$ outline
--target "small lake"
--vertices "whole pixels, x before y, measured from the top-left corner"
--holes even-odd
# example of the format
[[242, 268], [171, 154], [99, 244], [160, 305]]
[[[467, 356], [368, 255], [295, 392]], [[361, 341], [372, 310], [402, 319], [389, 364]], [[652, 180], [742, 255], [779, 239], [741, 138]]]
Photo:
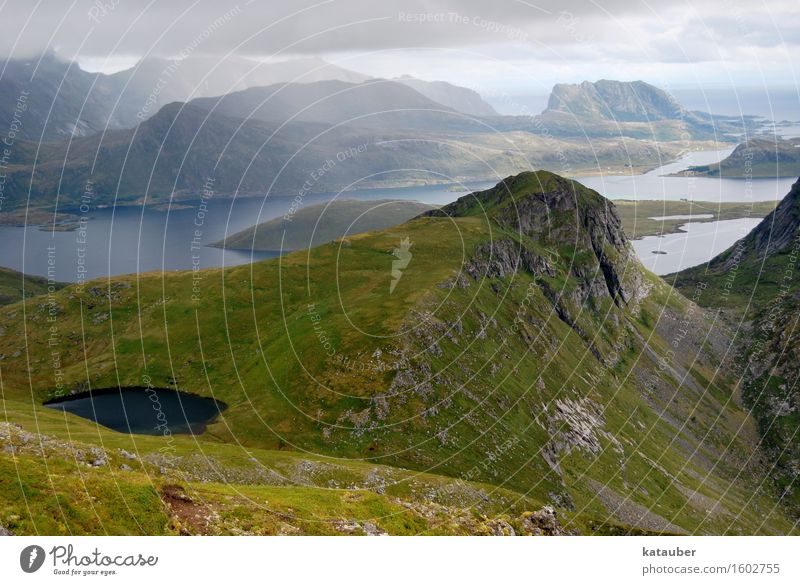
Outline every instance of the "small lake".
[[738, 240], [747, 235], [761, 220], [756, 218], [739, 219], [710, 222], [698, 222], [688, 223], [679, 227], [682, 232], [660, 236], [648, 236], [631, 242], [642, 263], [650, 270], [659, 275], [667, 274], [705, 263], [734, 244]]
[[206, 425], [214, 420], [223, 411], [227, 408], [226, 404], [214, 399], [168, 389], [130, 387], [126, 388], [99, 389], [94, 391], [61, 398], [45, 403], [46, 407], [71, 413], [90, 420], [116, 431], [143, 435], [199, 434], [205, 431]]

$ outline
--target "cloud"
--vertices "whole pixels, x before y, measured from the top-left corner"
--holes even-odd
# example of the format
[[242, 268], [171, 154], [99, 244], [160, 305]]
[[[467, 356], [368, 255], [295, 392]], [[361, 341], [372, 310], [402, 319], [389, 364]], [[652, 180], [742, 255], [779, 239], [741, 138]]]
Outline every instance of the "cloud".
[[[797, 10], [794, 2], [772, 2], [756, 12], [742, 8], [739, 20], [729, 10], [720, 18], [718, 2], [699, 0], [676, 6], [652, 7], [652, 3], [617, 0], [594, 2], [567, 0], [493, 0], [382, 0], [376, 3], [359, 0], [238, 1], [174, 0], [167, 2], [124, 0], [77, 0], [71, 3], [60, 0], [7, 0], [0, 9], [5, 32], [0, 41], [0, 55], [29, 56], [53, 48], [65, 56], [145, 55], [174, 56], [193, 46], [197, 52], [217, 55], [232, 52], [248, 55], [323, 53], [406, 47], [442, 47], [493, 44], [520, 40], [542, 47], [574, 46], [623, 40], [637, 46], [647, 42], [648, 36], [679, 22], [678, 41], [687, 43], [702, 27], [710, 27], [710, 43], [724, 44], [728, 40], [762, 46], [798, 42]], [[793, 21], [783, 36], [775, 23], [784, 23]], [[741, 28], [753, 23], [750, 34], [741, 34]]]
[[389, 76], [410, 73], [426, 78], [472, 78], [471, 86], [479, 85], [478, 75], [494, 86], [514, 77], [504, 62], [526, 75], [542, 72], [542, 84], [560, 74], [562, 80], [575, 80], [577, 75], [619, 77], [615, 72], [673, 72], [684, 64], [684, 73], [714, 70], [697, 64], [719, 63], [719, 69], [741, 71], [744, 64], [755, 78], [761, 66], [785, 74], [790, 84], [794, 74], [792, 56], [800, 43], [800, 15], [795, 0], [772, 0], [759, 6], [744, 0], [732, 0], [721, 12], [718, 0], [694, 0], [678, 3], [625, 0], [414, 0], [297, 0], [289, 3], [276, 0], [172, 0], [168, 2], [151, 0], [8, 0], [0, 5], [4, 33], [0, 38], [0, 56], [29, 57], [50, 50], [107, 71], [140, 57], [211, 56], [221, 59], [230, 54], [268, 59], [318, 54], [374, 75]]

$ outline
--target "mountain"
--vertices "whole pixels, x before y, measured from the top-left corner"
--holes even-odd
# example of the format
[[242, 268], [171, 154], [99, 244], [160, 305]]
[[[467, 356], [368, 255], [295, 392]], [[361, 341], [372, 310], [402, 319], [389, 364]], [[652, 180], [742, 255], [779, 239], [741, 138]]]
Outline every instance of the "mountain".
[[800, 487], [797, 483], [797, 471], [800, 466], [800, 443], [796, 440], [800, 426], [800, 394], [797, 383], [800, 376], [800, 338], [797, 325], [800, 314], [800, 283], [795, 269], [797, 254], [800, 249], [800, 179], [774, 210], [749, 234], [707, 264], [686, 270], [670, 277], [677, 288], [687, 294], [694, 290], [698, 303], [728, 315], [737, 338], [737, 374], [741, 379], [741, 395], [745, 405], [750, 408], [757, 421], [763, 444], [774, 467], [773, 476], [787, 503], [800, 514]]
[[660, 120], [675, 120], [688, 114], [680, 104], [665, 91], [642, 81], [625, 82], [609, 80], [601, 80], [596, 82], [585, 81], [580, 84], [556, 84], [551, 92], [545, 112], [563, 112], [579, 117], [594, 118], [624, 122], [648, 122]]
[[299, 208], [296, 212], [258, 224], [232, 235], [212, 245], [223, 248], [262, 251], [287, 251], [314, 247], [343, 237], [370, 231], [385, 229], [402, 223], [430, 209], [431, 206], [414, 201], [392, 200], [371, 200], [367, 201], [343, 199], [337, 199], [325, 204]]
[[110, 129], [131, 128], [153, 115], [164, 105], [174, 101], [186, 101], [194, 97], [218, 95], [255, 86], [291, 82], [312, 82], [333, 79], [354, 83], [365, 81], [369, 77], [336, 66], [319, 59], [299, 59], [280, 62], [259, 62], [232, 56], [223, 60], [194, 56], [180, 60], [145, 58], [129, 69], [108, 75], [83, 71], [77, 63], [63, 60], [52, 52], [36, 58], [7, 60], [0, 76], [0, 117], [10, 122], [21, 101], [23, 109], [16, 139], [35, 141], [55, 141], [84, 136]]
[[39, 150], [35, 167], [30, 153], [38, 152], [35, 144], [19, 142], [14, 150], [16, 157], [7, 174], [5, 207], [9, 210], [26, 206], [52, 207], [57, 200], [62, 211], [75, 207], [88, 190], [95, 205], [199, 197], [213, 183], [211, 191], [219, 195], [272, 193], [282, 195], [334, 191], [356, 184], [363, 186], [395, 185], [420, 178], [419, 169], [430, 168], [434, 177], [467, 180], [484, 177], [493, 172], [512, 172], [527, 164], [523, 154], [473, 142], [469, 137], [436, 137], [432, 134], [421, 140], [418, 133], [396, 129], [385, 130], [345, 126], [335, 128], [315, 122], [295, 122], [284, 124], [253, 119], [245, 120], [207, 111], [190, 104], [172, 103], [134, 129], [113, 131], [53, 144]]
[[85, 136], [102, 130], [108, 123], [112, 128], [117, 126], [111, 121], [117, 94], [114, 88], [104, 82], [104, 76], [84, 71], [75, 63], [66, 62], [49, 53], [38, 58], [6, 61], [0, 77], [0, 117], [8, 127], [16, 117], [19, 121], [12, 142], [22, 140], [39, 141], [61, 140], [74, 136]]
[[481, 125], [430, 99], [405, 84], [394, 81], [375, 79], [356, 84], [332, 80], [302, 84], [289, 83], [266, 87], [256, 87], [218, 97], [196, 99], [189, 102], [192, 106], [233, 117], [266, 121], [277, 124], [289, 121], [310, 122], [332, 126], [362, 127], [405, 130], [416, 129], [429, 132], [439, 130], [486, 131]]
[[[455, 110], [474, 115], [496, 115], [494, 111], [474, 91], [442, 82], [425, 82], [404, 77], [400, 82], [372, 79], [368, 76], [336, 66], [316, 58], [298, 59], [276, 62], [261, 62], [232, 56], [222, 60], [193, 55], [182, 60], [146, 58], [130, 68], [110, 75], [86, 72], [76, 63], [63, 60], [51, 52], [37, 58], [7, 61], [0, 79], [0, 116], [10, 121], [16, 116], [21, 120], [15, 139], [31, 141], [58, 141], [115, 129], [132, 128], [157, 113], [160, 108], [172, 102], [194, 100], [193, 104], [208, 110], [215, 104], [221, 113], [237, 117], [284, 122], [299, 113], [298, 120], [332, 123], [387, 110], [403, 109], [451, 112]], [[431, 120], [442, 123], [434, 113], [406, 112], [361, 119], [364, 124], [400, 127], [408, 120], [416, 127], [422, 127]], [[449, 124], [459, 124], [462, 120], [452, 119]]]
[[687, 135], [696, 140], [734, 140], [732, 134], [755, 128], [758, 123], [753, 117], [714, 116], [703, 112], [687, 111], [677, 100], [664, 90], [642, 81], [625, 82], [612, 80], [600, 80], [596, 82], [585, 81], [580, 84], [556, 84], [551, 92], [547, 107], [537, 119], [539, 124], [544, 125], [553, 135], [572, 135], [585, 134], [590, 136], [621, 135], [640, 138], [649, 137], [659, 140], [685, 140]]
[[403, 76], [393, 80], [410, 87], [431, 100], [470, 116], [487, 117], [499, 115], [493, 107], [489, 104], [474, 90], [458, 86], [442, 81], [426, 81], [407, 76]]
[[326, 80], [337, 80], [353, 83], [360, 83], [367, 80], [368, 76], [333, 65], [319, 58], [309, 58], [272, 62], [264, 62], [233, 56], [229, 56], [222, 60], [209, 57], [191, 56], [181, 60], [153, 58], [143, 59], [132, 68], [107, 76], [108, 83], [119, 89], [126, 102], [137, 107], [115, 113], [125, 127], [133, 127], [142, 120], [156, 113], [160, 107], [175, 101], [185, 102], [195, 98], [223, 95], [252, 87], [273, 85], [280, 83], [311, 83]]
[[[648, 534], [659, 533], [724, 534], [791, 533], [798, 528], [763, 482], [769, 466], [760, 458], [747, 410], [736, 402], [736, 377], [729, 362], [729, 334], [688, 299], [642, 268], [631, 249], [612, 202], [575, 182], [541, 170], [523, 173], [396, 227], [358, 235], [255, 264], [221, 269], [146, 274], [96, 281], [58, 291], [48, 305], [38, 298], [0, 309], [4, 411], [13, 428], [5, 432], [26, 458], [15, 472], [40, 502], [32, 525], [19, 494], [0, 490], [4, 509], [17, 518], [14, 530], [27, 534], [58, 519], [73, 534], [100, 530], [77, 514], [85, 490], [72, 489], [76, 477], [92, 486], [94, 517], [109, 518], [109, 531], [223, 533], [393, 532]], [[124, 459], [132, 440], [81, 419], [41, 407], [43, 401], [75, 392], [146, 384], [211, 396], [229, 405], [204, 434], [188, 437], [136, 437], [135, 459]], [[46, 500], [43, 461], [56, 472], [60, 499]], [[58, 351], [60, 386], [54, 388], [52, 351]], [[52, 309], [59, 319], [55, 342], [47, 316]], [[78, 441], [79, 455], [60, 449], [65, 440]], [[331, 520], [314, 526], [302, 519], [313, 509], [311, 517]], [[50, 451], [47, 460], [24, 445]], [[85, 474], [69, 473], [78, 464]]]
[[701, 175], [705, 176], [739, 178], [764, 178], [787, 177], [800, 175], [800, 138], [785, 139], [777, 138], [752, 138], [738, 145], [729, 156], [718, 163], [693, 167], [676, 174], [680, 176]]

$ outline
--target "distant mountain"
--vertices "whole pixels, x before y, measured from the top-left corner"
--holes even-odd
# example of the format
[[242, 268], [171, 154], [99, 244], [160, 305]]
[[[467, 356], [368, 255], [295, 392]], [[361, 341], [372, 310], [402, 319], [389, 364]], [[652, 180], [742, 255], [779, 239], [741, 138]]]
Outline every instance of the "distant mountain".
[[763, 444], [774, 465], [774, 479], [785, 501], [800, 515], [800, 486], [797, 481], [797, 471], [800, 467], [800, 386], [800, 279], [797, 275], [797, 256], [800, 249], [800, 179], [772, 212], [766, 217], [745, 237], [706, 264], [686, 270], [669, 277], [684, 294], [691, 294], [704, 306], [720, 309], [736, 317], [732, 325], [738, 337], [737, 374], [741, 378], [742, 398], [757, 420]]
[[441, 81], [425, 81], [408, 76], [404, 76], [393, 80], [410, 87], [432, 100], [459, 112], [472, 116], [487, 117], [499, 115], [496, 110], [481, 97], [478, 93], [473, 90]]
[[339, 67], [317, 58], [297, 59], [278, 62], [262, 62], [236, 57], [221, 60], [194, 55], [182, 60], [147, 58], [128, 69], [110, 75], [86, 72], [77, 64], [48, 53], [38, 58], [8, 61], [0, 79], [0, 117], [11, 121], [20, 105], [24, 108], [16, 138], [36, 142], [82, 137], [106, 130], [132, 128], [171, 102], [195, 100], [195, 105], [208, 109], [213, 102], [222, 114], [237, 117], [253, 117], [264, 120], [284, 122], [299, 112], [298, 120], [335, 123], [351, 118], [388, 110], [406, 109], [416, 111], [380, 115], [359, 121], [362, 125], [402, 127], [410, 125], [414, 127], [462, 125], [455, 117], [445, 123], [436, 111], [457, 111], [475, 116], [491, 116], [497, 113], [473, 91], [443, 82], [428, 82], [407, 78], [396, 81], [376, 80], [366, 75]]
[[777, 138], [751, 138], [746, 142], [739, 144], [730, 155], [718, 163], [692, 167], [675, 175], [684, 176], [701, 175], [716, 177], [749, 178], [764, 178], [791, 177], [800, 175], [800, 138], [785, 139]]
[[[31, 160], [36, 145], [19, 141], [13, 164], [7, 171], [5, 209], [27, 206], [52, 207], [57, 200], [62, 211], [76, 205], [89, 186], [94, 204], [164, 200], [169, 197], [188, 198], [203, 193], [207, 179], [212, 176], [216, 194], [295, 194], [301, 189], [309, 193], [343, 189], [357, 181], [366, 186], [390, 186], [420, 179], [419, 169], [428, 169], [452, 180], [473, 180], [483, 178], [494, 171], [507, 172], [523, 167], [527, 159], [520, 153], [472, 144], [469, 136], [442, 138], [409, 130], [343, 126], [336, 128], [317, 122], [294, 122], [285, 124], [254, 119], [245, 120], [211, 112], [190, 104], [172, 103], [134, 129], [122, 129], [52, 144], [41, 150], [35, 168]], [[414, 94], [410, 88], [395, 84]]]
[[347, 236], [392, 227], [409, 220], [432, 208], [432, 206], [413, 201], [395, 200], [360, 200], [338, 199], [327, 203], [299, 209], [296, 213], [264, 222], [236, 233], [213, 245], [217, 247], [258, 251], [288, 251], [313, 247]]
[[0, 119], [12, 121], [21, 95], [26, 109], [22, 114], [16, 138], [37, 142], [41, 140], [52, 141], [85, 136], [108, 129], [130, 128], [153, 115], [164, 105], [174, 101], [185, 101], [194, 97], [218, 95], [255, 86], [289, 82], [310, 83], [331, 78], [357, 84], [366, 80], [367, 76], [338, 67], [319, 59], [302, 59], [279, 62], [259, 62], [236, 57], [220, 60], [194, 56], [181, 60], [146, 58], [127, 70], [109, 75], [83, 71], [77, 63], [65, 61], [51, 52], [36, 58], [7, 61], [0, 77]]
[[112, 115], [118, 94], [113, 84], [109, 84], [106, 75], [85, 72], [75, 63], [66, 62], [49, 53], [39, 59], [9, 60], [0, 74], [0, 118], [3, 122], [3, 136], [15, 117], [20, 120], [13, 140], [56, 141], [75, 136], [84, 136], [100, 131], [108, 124], [113, 128], [119, 127]]
[[601, 80], [596, 82], [585, 81], [580, 84], [556, 84], [550, 95], [546, 112], [565, 112], [579, 117], [594, 118], [624, 122], [644, 122], [660, 120], [675, 120], [689, 113], [669, 94], [663, 90], [642, 81], [625, 82], [609, 80]]
[[337, 80], [353, 83], [358, 83], [367, 80], [368, 76], [333, 65], [319, 58], [309, 58], [272, 62], [263, 62], [232, 56], [227, 57], [223, 60], [199, 56], [192, 56], [182, 60], [151, 58], [144, 59], [131, 68], [108, 76], [108, 81], [125, 93], [125, 102], [136, 104], [135, 119], [130, 117], [131, 111], [119, 112], [118, 116], [129, 128], [158, 111], [160, 107], [174, 101], [187, 101], [194, 98], [222, 95], [252, 87], [291, 82], [296, 83], [310, 83], [326, 80]]
[[333, 80], [302, 84], [281, 84], [265, 87], [257, 87], [217, 97], [195, 99], [190, 102], [193, 106], [237, 118], [262, 120], [277, 124], [289, 121], [312, 122], [329, 126], [342, 125], [357, 127], [435, 130], [456, 129], [465, 131], [481, 129], [481, 125], [455, 113], [453, 109], [432, 100], [405, 84], [394, 81], [376, 79], [357, 84]]
[[640, 138], [648, 137], [659, 140], [685, 140], [687, 135], [696, 140], [733, 140], [730, 134], [743, 132], [747, 128], [754, 128], [757, 122], [749, 117], [713, 116], [706, 113], [688, 111], [667, 92], [643, 81], [626, 82], [610, 80], [602, 80], [595, 82], [584, 81], [580, 84], [556, 84], [550, 95], [547, 108], [537, 117], [538, 123], [556, 135], [579, 135], [598, 136], [621, 135]]

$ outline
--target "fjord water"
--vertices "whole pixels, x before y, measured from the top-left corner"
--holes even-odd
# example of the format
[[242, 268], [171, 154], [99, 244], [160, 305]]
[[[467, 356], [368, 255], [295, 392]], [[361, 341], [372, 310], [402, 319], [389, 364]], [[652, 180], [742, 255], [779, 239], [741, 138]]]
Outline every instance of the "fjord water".
[[587, 176], [575, 177], [578, 181], [611, 199], [654, 200], [678, 200], [685, 199], [697, 201], [729, 202], [780, 201], [789, 191], [796, 178], [761, 178], [749, 180], [734, 178], [698, 177], [671, 177], [666, 175], [683, 170], [689, 167], [717, 162], [730, 154], [734, 148], [718, 150], [689, 152], [678, 160], [640, 175], [609, 173], [597, 176]]
[[[56, 280], [67, 282], [79, 280], [79, 266], [85, 267], [85, 279], [132, 273], [239, 265], [275, 256], [273, 252], [252, 252], [213, 248], [208, 245], [253, 225], [284, 215], [292, 204], [292, 197], [269, 197], [212, 198], [203, 209], [199, 201], [189, 202], [168, 211], [151, 207], [119, 207], [93, 210], [88, 214], [92, 219], [86, 223], [85, 244], [78, 243], [82, 232], [41, 230], [37, 227], [0, 227], [0, 265], [31, 274], [47, 277], [50, 264]], [[611, 199], [734, 201], [779, 201], [789, 190], [794, 179], [756, 179], [751, 181], [700, 177], [668, 177], [664, 175], [695, 165], [716, 162], [728, 154], [732, 149], [691, 152], [679, 160], [642, 175], [618, 174], [576, 177], [578, 181]], [[349, 191], [337, 197], [370, 200], [403, 199], [438, 205], [449, 203], [468, 192], [494, 186], [498, 179], [456, 187], [447, 185]], [[303, 207], [335, 199], [335, 193], [304, 196]], [[704, 261], [703, 257], [690, 253], [686, 249], [680, 268], [685, 268]], [[652, 255], [649, 250], [639, 255], [647, 266], [652, 264]], [[707, 249], [706, 243], [695, 239], [690, 246]], [[686, 234], [677, 234], [670, 242], [685, 238]], [[716, 222], [703, 224], [712, 231]], [[671, 264], [664, 259], [659, 265]], [[714, 241], [725, 242], [725, 237]]]
[[[86, 224], [85, 234], [80, 231], [54, 231], [33, 226], [25, 227], [0, 226], [0, 265], [33, 275], [47, 276], [50, 263], [56, 280], [75, 283], [79, 278], [79, 266], [85, 267], [84, 279], [135, 273], [238, 265], [276, 256], [275, 252], [255, 252], [214, 248], [209, 245], [248, 227], [286, 214], [292, 204], [293, 197], [268, 197], [214, 198], [203, 205], [200, 201], [184, 202], [169, 211], [153, 207], [120, 206], [93, 210], [88, 214], [91, 218]], [[489, 187], [490, 182], [472, 184], [456, 191], [449, 185], [441, 186], [359, 190], [341, 194], [341, 198], [374, 200], [397, 199], [415, 200], [439, 205], [448, 203], [469, 191]], [[303, 197], [303, 207], [332, 200], [337, 194], [309, 195]]]
[[199, 434], [203, 432], [207, 424], [215, 419], [227, 406], [223, 403], [213, 399], [167, 389], [131, 387], [104, 389], [68, 397], [49, 402], [44, 406], [78, 415], [116, 431], [137, 434], [156, 435], [179, 434]]
[[634, 249], [643, 265], [654, 273], [662, 275], [671, 273], [707, 262], [746, 235], [760, 222], [760, 218], [742, 218], [738, 219], [709, 222], [694, 222], [679, 226], [680, 232], [661, 236], [649, 236], [632, 241]]

